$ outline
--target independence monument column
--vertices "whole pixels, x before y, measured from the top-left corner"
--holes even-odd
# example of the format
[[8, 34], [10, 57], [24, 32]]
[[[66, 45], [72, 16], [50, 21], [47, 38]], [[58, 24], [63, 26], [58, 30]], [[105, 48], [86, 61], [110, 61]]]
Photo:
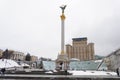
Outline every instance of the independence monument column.
[[63, 5], [59, 7], [62, 9], [62, 15], [60, 16], [61, 20], [61, 51], [57, 58], [56, 63], [56, 70], [67, 70], [69, 65], [69, 61], [67, 55], [64, 50], [65, 43], [64, 45], [65, 39], [65, 34], [64, 33], [65, 29], [64, 31], [65, 23], [65, 18], [64, 11], [66, 7], [66, 5]]
[[64, 32], [65, 31], [64, 28], [65, 23], [64, 25], [65, 18], [64, 11], [66, 7], [66, 5], [64, 5], [60, 7], [62, 10], [62, 15], [60, 16], [61, 18], [61, 54], [64, 54], [64, 40], [65, 42], [64, 37], [65, 37]]

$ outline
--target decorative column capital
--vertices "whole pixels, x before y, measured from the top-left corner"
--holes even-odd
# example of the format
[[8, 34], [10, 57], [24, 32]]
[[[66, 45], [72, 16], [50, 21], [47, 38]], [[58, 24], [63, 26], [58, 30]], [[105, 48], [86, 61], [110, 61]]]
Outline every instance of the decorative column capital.
[[62, 13], [61, 17], [60, 15], [61, 19], [61, 20], [65, 20], [65, 15]]

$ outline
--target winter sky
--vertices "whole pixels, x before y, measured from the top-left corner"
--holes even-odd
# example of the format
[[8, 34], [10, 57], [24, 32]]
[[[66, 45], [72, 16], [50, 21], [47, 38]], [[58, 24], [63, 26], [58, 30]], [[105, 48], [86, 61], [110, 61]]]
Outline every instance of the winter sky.
[[0, 49], [1, 49], [5, 50], [6, 48], [18, 51], [24, 52], [25, 54], [28, 52], [32, 55], [36, 55], [36, 56], [49, 58], [56, 59], [58, 54], [59, 52], [60, 54], [61, 44], [61, 21], [60, 17], [61, 13], [61, 9], [58, 7], [64, 4], [68, 5], [67, 6], [65, 10], [65, 14], [66, 18], [65, 23], [65, 44], [72, 44], [72, 38], [87, 37], [88, 39], [88, 43], [92, 41], [95, 45], [95, 54], [102, 55], [107, 55], [113, 51], [119, 48], [120, 48], [120, 0], [0, 0]]

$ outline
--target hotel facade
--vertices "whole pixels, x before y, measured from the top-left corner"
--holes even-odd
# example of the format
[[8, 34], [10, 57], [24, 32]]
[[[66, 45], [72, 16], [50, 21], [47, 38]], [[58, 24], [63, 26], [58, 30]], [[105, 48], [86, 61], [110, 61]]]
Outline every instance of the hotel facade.
[[92, 60], [94, 59], [94, 43], [87, 43], [87, 37], [82, 37], [84, 38], [75, 38], [71, 39], [74, 41], [72, 41], [72, 45], [68, 44], [66, 46], [66, 52], [69, 59], [75, 58], [81, 60], [81, 61]]

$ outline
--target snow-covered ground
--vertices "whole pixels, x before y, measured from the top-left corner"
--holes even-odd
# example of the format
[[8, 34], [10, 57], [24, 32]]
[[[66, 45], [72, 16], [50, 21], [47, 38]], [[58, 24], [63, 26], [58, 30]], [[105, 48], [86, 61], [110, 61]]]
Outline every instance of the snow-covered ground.
[[68, 71], [68, 72], [73, 74], [74, 75], [106, 75], [104, 76], [110, 75], [108, 76], [113, 75], [111, 76], [118, 75], [114, 72], [102, 71]]
[[[82, 71], [83, 70], [79, 71], [75, 71], [75, 70], [70, 71], [68, 70], [69, 73], [72, 73], [72, 75], [76, 75], [77, 76], [81, 75], [86, 76], [116, 76], [117, 75], [116, 72], [104, 71], [95, 71], [91, 70], [90, 72], [90, 70]], [[52, 71], [49, 71], [45, 73], [52, 73], [50, 74], [54, 73]], [[56, 72], [55, 70], [54, 72]]]
[[25, 63], [21, 63], [20, 66], [22, 67], [27, 66], [25, 67], [29, 67], [31, 66]]

